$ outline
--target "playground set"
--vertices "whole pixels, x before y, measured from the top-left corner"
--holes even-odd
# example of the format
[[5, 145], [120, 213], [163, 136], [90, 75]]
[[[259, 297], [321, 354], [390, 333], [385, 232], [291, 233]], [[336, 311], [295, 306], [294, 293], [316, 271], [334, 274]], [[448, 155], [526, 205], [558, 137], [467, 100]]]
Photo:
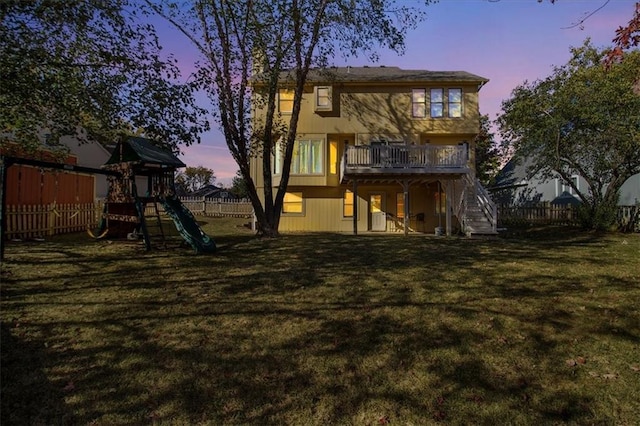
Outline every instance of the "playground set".
[[2, 208], [0, 212], [2, 223], [2, 234], [0, 240], [0, 252], [4, 251], [6, 196], [7, 169], [15, 164], [93, 174], [107, 175], [109, 187], [97, 231], [87, 229], [88, 234], [95, 239], [114, 238], [142, 239], [147, 251], [152, 249], [152, 238], [155, 245], [166, 242], [158, 203], [162, 206], [165, 213], [171, 217], [180, 235], [197, 253], [210, 253], [216, 250], [215, 242], [201, 229], [190, 210], [184, 206], [175, 194], [175, 170], [186, 165], [172, 153], [153, 145], [150, 140], [139, 137], [130, 137], [119, 142], [108, 161], [99, 169], [67, 164], [8, 156], [2, 156], [0, 166], [2, 174]]

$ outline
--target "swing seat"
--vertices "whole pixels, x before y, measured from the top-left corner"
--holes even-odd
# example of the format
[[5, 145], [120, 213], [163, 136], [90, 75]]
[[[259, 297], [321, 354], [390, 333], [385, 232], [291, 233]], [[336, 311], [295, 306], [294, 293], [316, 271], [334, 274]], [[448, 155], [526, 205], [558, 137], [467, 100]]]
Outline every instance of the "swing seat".
[[98, 231], [97, 236], [88, 226], [87, 229], [87, 234], [92, 238], [97, 239], [101, 239], [107, 236], [109, 229], [108, 227], [103, 230], [102, 232]]

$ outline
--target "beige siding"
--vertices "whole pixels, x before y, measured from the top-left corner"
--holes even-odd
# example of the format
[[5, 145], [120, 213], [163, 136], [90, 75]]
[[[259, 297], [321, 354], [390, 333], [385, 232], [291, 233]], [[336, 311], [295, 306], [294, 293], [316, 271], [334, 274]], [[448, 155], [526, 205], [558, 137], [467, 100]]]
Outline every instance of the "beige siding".
[[[338, 188], [303, 188], [289, 186], [291, 192], [302, 192], [304, 201], [304, 214], [282, 214], [279, 231], [286, 232], [295, 232], [299, 231], [314, 232], [353, 232], [353, 217], [343, 218], [343, 192], [352, 187], [343, 186]], [[409, 197], [410, 215], [410, 229], [420, 232], [433, 233], [438, 224], [438, 216], [435, 205], [437, 186], [437, 182], [427, 184], [415, 184], [410, 187]], [[404, 221], [398, 218], [398, 212], [396, 206], [396, 200], [397, 194], [403, 191], [400, 184], [391, 185], [359, 185], [358, 190], [358, 232], [369, 230], [369, 196], [373, 193], [383, 193], [386, 200], [384, 210], [387, 214], [387, 231], [391, 232], [395, 230], [400, 231]], [[418, 214], [422, 214], [423, 220], [419, 220]], [[444, 213], [441, 220], [444, 227]]]
[[[324, 175], [291, 175], [289, 182], [289, 192], [302, 192], [304, 201], [304, 212], [300, 214], [283, 214], [280, 223], [280, 232], [307, 231], [353, 232], [353, 218], [343, 218], [343, 191], [352, 187], [339, 183], [339, 163], [345, 148], [345, 140], [349, 144], [368, 144], [375, 139], [401, 140], [408, 144], [456, 145], [465, 142], [469, 144], [470, 166], [474, 164], [474, 139], [479, 129], [478, 87], [476, 83], [447, 82], [406, 84], [402, 83], [365, 84], [357, 83], [334, 84], [331, 88], [333, 100], [331, 110], [317, 111], [315, 107], [314, 86], [307, 87], [303, 99], [297, 129], [299, 139], [319, 139], [323, 140], [324, 166]], [[431, 88], [460, 88], [463, 92], [463, 116], [459, 118], [412, 118], [412, 89], [423, 89], [428, 93]], [[437, 176], [428, 183], [412, 184], [410, 188], [410, 227], [419, 232], [433, 233], [438, 224], [438, 217], [435, 206], [435, 193], [437, 189]], [[399, 183], [391, 182], [383, 185], [368, 185], [360, 183], [358, 189], [358, 232], [367, 231], [370, 225], [368, 205], [370, 193], [384, 193], [386, 200], [385, 210], [388, 214], [387, 231], [395, 230], [398, 213], [396, 206], [396, 193], [402, 193], [402, 187]], [[255, 158], [252, 163], [252, 174], [261, 195], [263, 184], [261, 159]], [[332, 141], [337, 143], [338, 174], [330, 174], [330, 145]], [[274, 187], [280, 183], [280, 173], [273, 176]], [[281, 118], [284, 125], [288, 125], [289, 115], [284, 113]], [[257, 110], [253, 118], [258, 121], [263, 111]]]

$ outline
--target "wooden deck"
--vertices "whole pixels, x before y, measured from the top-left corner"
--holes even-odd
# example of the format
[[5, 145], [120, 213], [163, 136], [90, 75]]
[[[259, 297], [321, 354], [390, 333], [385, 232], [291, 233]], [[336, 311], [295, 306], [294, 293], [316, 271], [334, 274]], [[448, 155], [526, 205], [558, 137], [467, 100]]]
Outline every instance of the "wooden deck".
[[467, 147], [462, 145], [362, 145], [358, 146], [348, 146], [341, 163], [342, 179], [371, 175], [384, 176], [384, 175], [397, 176], [444, 175], [461, 175], [469, 172]]

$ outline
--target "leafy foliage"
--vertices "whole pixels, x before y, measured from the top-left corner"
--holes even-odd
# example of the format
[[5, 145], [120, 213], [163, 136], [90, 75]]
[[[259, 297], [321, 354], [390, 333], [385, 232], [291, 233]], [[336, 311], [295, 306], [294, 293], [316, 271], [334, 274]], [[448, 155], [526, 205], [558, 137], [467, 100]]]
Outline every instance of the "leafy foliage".
[[232, 179], [232, 184], [230, 190], [233, 194], [240, 198], [248, 198], [247, 184], [239, 170], [237, 171], [235, 176]]
[[[338, 52], [348, 56], [363, 53], [376, 60], [378, 46], [402, 52], [405, 32], [424, 16], [417, 3], [407, 7], [392, 0], [288, 0], [274, 1], [268, 0], [157, 2], [146, 0], [149, 8], [164, 17], [186, 35], [199, 50], [203, 59], [198, 64], [196, 80], [208, 94], [215, 109], [215, 117], [221, 127], [231, 154], [238, 165], [256, 214], [260, 234], [268, 236], [277, 236], [283, 200], [287, 185], [304, 85], [310, 68], [325, 67]], [[278, 114], [275, 104], [278, 87], [284, 71], [288, 71], [288, 84], [294, 92], [293, 111], [286, 119]], [[276, 139], [284, 140], [283, 171], [277, 190], [273, 193], [272, 166], [272, 155]], [[259, 157], [262, 163], [263, 193], [259, 194], [250, 172], [251, 157]], [[252, 103], [265, 112], [251, 121]], [[423, 0], [423, 4], [429, 4], [431, 0]]]
[[636, 46], [640, 45], [640, 2], [636, 2], [634, 12], [631, 19], [626, 26], [620, 26], [616, 31], [616, 36], [613, 40], [615, 46], [609, 54], [607, 59], [608, 63], [623, 56], [624, 50]]
[[494, 135], [491, 130], [491, 123], [487, 114], [480, 117], [480, 130], [475, 140], [476, 175], [483, 185], [487, 186], [491, 186], [493, 180], [499, 170], [501, 155], [499, 147], [494, 139]]
[[[611, 212], [617, 202], [619, 189], [630, 176], [640, 172], [640, 115], [634, 112], [640, 111], [640, 97], [637, 92], [638, 72], [640, 65], [640, 51], [631, 51], [608, 69], [602, 66], [608, 51], [595, 49], [587, 39], [583, 47], [571, 49], [573, 56], [566, 65], [555, 68], [553, 74], [545, 79], [531, 83], [526, 82], [513, 90], [511, 98], [503, 103], [503, 113], [499, 119], [505, 149], [524, 157], [529, 157], [544, 177], [560, 177], [570, 185], [583, 202], [583, 213], [584, 225], [593, 228], [605, 228], [611, 225], [613, 219]], [[577, 174], [586, 180], [589, 188], [578, 188], [570, 177]]]
[[207, 185], [213, 184], [215, 182], [216, 178], [213, 170], [202, 166], [198, 166], [196, 167], [186, 167], [184, 171], [180, 171], [176, 175], [175, 181], [176, 187], [186, 193], [195, 191]]
[[103, 142], [113, 142], [121, 134], [137, 133], [158, 140], [175, 149], [178, 145], [199, 142], [199, 134], [209, 128], [208, 122], [201, 117], [205, 111], [196, 105], [192, 97], [193, 87], [176, 83], [179, 73], [174, 59], [160, 57], [160, 47], [152, 26], [139, 23], [135, 3], [128, 0], [70, 0], [62, 2], [45, 0], [29, 1], [11, 0], [0, 4], [0, 73], [4, 76], [0, 81], [0, 128], [5, 140], [17, 141], [27, 149], [39, 146], [41, 133], [48, 134], [48, 143], [55, 145], [61, 135], [75, 135], [84, 142], [89, 136]]

